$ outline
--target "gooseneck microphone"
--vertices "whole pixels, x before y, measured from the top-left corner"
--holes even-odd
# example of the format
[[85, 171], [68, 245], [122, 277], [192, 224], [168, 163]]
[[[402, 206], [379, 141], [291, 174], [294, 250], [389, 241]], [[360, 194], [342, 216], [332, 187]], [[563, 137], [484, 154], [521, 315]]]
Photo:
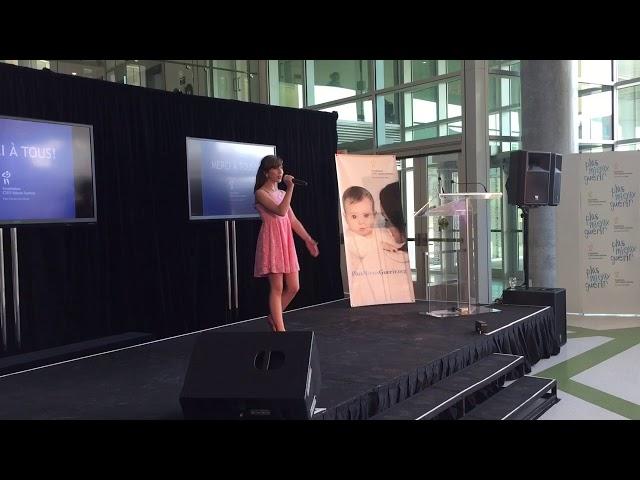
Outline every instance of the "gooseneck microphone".
[[478, 185], [482, 186], [485, 192], [487, 192], [487, 189], [485, 185], [479, 182], [457, 182], [453, 180], [450, 180], [452, 185], [454, 184], [463, 185]]
[[297, 178], [294, 178], [292, 181], [293, 184], [300, 186], [308, 186], [308, 182], [305, 181]]

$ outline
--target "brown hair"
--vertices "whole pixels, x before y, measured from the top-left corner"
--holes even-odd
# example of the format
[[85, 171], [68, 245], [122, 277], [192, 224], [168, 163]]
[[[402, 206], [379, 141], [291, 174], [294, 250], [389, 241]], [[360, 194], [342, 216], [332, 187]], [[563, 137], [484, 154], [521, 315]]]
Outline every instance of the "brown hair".
[[266, 182], [266, 175], [270, 169], [275, 168], [281, 167], [283, 164], [283, 160], [279, 157], [275, 155], [267, 155], [262, 159], [256, 175], [256, 181], [254, 187], [254, 193]]

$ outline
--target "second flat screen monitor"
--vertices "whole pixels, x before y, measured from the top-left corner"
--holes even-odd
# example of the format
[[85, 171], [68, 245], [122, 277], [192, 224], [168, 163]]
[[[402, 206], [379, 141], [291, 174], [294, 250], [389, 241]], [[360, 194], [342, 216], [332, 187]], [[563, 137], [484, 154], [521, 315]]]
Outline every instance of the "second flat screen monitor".
[[189, 220], [256, 218], [260, 216], [255, 208], [254, 188], [257, 170], [263, 157], [275, 154], [275, 147], [271, 145], [264, 145], [186, 137], [189, 198]]

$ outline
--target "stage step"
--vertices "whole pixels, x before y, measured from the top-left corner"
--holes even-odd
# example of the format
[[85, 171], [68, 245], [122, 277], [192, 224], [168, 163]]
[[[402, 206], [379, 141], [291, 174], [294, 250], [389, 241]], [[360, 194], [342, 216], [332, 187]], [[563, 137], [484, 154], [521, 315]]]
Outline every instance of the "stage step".
[[524, 376], [504, 388], [476, 407], [461, 419], [465, 420], [535, 420], [558, 401], [557, 394], [557, 384], [555, 379], [530, 376]]
[[520, 367], [524, 375], [524, 360], [522, 356], [494, 353], [428, 387], [405, 400], [372, 417], [371, 420], [426, 420], [431, 419], [454, 405], [460, 403], [464, 412], [466, 398], [492, 383], [504, 378], [515, 369]]

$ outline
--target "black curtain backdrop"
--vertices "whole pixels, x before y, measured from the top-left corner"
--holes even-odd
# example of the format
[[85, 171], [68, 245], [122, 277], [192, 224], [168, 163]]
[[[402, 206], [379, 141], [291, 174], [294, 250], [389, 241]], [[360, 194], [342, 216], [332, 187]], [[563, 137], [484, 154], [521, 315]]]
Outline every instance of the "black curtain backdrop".
[[[18, 226], [21, 324], [24, 352], [129, 331], [145, 331], [163, 337], [267, 314], [268, 280], [252, 278], [259, 220], [237, 220], [239, 311], [229, 313], [227, 306], [225, 230], [224, 221], [188, 222], [185, 136], [274, 145], [285, 162], [285, 171], [309, 181], [309, 187], [297, 187], [291, 207], [313, 237], [319, 242], [320, 257], [313, 259], [298, 238], [296, 243], [301, 267], [301, 289], [291, 308], [343, 298], [340, 264], [337, 185], [334, 156], [337, 147], [336, 114], [225, 100], [196, 97], [0, 64], [0, 111], [2, 115], [93, 125], [97, 207], [97, 225]], [[6, 265], [6, 278], [10, 278], [10, 265]]]

